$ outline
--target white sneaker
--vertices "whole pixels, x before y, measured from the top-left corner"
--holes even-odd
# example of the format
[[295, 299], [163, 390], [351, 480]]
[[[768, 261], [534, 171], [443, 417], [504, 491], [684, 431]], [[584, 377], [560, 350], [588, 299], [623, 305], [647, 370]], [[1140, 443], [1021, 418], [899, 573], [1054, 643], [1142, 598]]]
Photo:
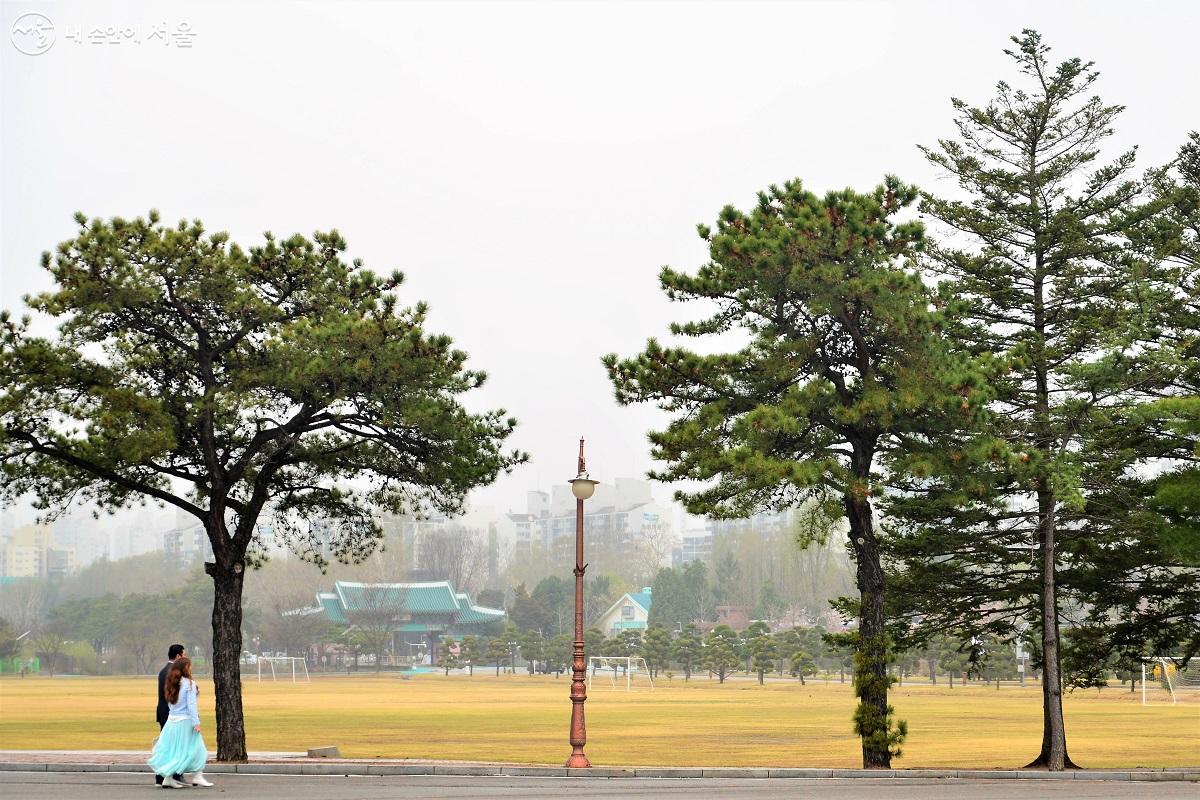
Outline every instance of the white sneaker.
[[172, 789], [187, 788], [187, 784], [179, 782], [171, 776], [165, 776], [161, 785], [160, 786], [165, 789]]
[[184, 780], [192, 786], [199, 787], [212, 787], [214, 784], [206, 780], [202, 771], [200, 771], [193, 773], [185, 773], [183, 776]]

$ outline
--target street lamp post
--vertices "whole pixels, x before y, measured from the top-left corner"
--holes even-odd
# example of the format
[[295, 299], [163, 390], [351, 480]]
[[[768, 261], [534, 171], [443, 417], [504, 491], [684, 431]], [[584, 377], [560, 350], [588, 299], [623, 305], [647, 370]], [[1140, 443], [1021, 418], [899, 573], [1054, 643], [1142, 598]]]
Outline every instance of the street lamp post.
[[570, 695], [572, 706], [570, 733], [571, 754], [566, 762], [567, 768], [586, 768], [591, 766], [584, 752], [586, 737], [584, 706], [586, 699], [586, 687], [587, 665], [584, 635], [584, 578], [586, 567], [584, 560], [583, 515], [584, 501], [593, 495], [597, 481], [591, 480], [587, 472], [584, 455], [584, 441], [581, 437], [579, 445], [577, 476], [569, 482], [576, 500], [575, 597], [575, 634], [572, 665], [572, 681]]

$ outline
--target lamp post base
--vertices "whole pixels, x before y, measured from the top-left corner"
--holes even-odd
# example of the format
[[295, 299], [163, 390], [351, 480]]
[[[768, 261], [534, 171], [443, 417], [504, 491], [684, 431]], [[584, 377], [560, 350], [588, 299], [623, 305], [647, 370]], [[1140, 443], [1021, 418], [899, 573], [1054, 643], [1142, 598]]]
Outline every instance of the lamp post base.
[[590, 768], [591, 766], [590, 762], [582, 752], [573, 752], [566, 762], [565, 766], [568, 768]]

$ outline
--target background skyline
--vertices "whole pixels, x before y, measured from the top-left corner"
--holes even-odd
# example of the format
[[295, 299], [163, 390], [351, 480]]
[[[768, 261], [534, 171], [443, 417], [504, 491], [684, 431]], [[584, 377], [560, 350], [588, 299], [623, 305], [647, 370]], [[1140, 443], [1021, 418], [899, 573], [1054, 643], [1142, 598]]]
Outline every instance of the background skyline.
[[[21, 295], [49, 288], [37, 259], [75, 231], [72, 214], [136, 216], [156, 207], [167, 222], [193, 217], [251, 247], [267, 229], [281, 236], [337, 228], [370, 269], [406, 272], [401, 303], [429, 302], [429, 330], [451, 335], [490, 382], [466, 401], [473, 408], [504, 406], [521, 421], [511, 445], [531, 453], [532, 463], [471, 496], [476, 504], [521, 511], [527, 489], [547, 490], [572, 476], [578, 437], [587, 437], [589, 467], [600, 480], [642, 475], [652, 466], [644, 433], [665, 419], [651, 407], [618, 408], [598, 358], [609, 351], [629, 356], [691, 311], [665, 301], [656, 282], [662, 264], [693, 271], [705, 257], [694, 225], [711, 222], [725, 203], [749, 207], [758, 189], [799, 176], [812, 191], [873, 187], [889, 172], [932, 191], [953, 191], [916, 149], [953, 133], [950, 97], [984, 103], [997, 80], [1013, 75], [1003, 49], [1024, 26], [1040, 29], [1055, 62], [1076, 56], [1096, 62], [1103, 101], [1127, 106], [1107, 153], [1140, 143], [1139, 170], [1168, 161], [1197, 121], [1188, 97], [1200, 75], [1187, 26], [1177, 25], [1181, 4], [1161, 3], [1136, 10], [1114, 3], [1006, 4], [1003, 8], [950, 3], [508, 4], [4, 2], [3, 31], [30, 10], [54, 20], [57, 41], [40, 57], [21, 54], [7, 32], [0, 42], [0, 307], [21, 313]], [[190, 44], [92, 44], [85, 36], [91, 28], [139, 26], [143, 37], [159, 21], [189, 24]]]

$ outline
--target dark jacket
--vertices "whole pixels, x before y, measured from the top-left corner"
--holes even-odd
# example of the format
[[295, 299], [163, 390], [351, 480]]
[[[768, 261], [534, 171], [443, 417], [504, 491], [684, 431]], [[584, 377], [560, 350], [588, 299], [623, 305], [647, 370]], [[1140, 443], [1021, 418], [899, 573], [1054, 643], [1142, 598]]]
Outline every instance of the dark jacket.
[[164, 727], [169, 715], [169, 707], [165, 695], [165, 683], [171, 664], [169, 661], [160, 671], [158, 678], [158, 700], [156, 712], [156, 719], [160, 728]]

